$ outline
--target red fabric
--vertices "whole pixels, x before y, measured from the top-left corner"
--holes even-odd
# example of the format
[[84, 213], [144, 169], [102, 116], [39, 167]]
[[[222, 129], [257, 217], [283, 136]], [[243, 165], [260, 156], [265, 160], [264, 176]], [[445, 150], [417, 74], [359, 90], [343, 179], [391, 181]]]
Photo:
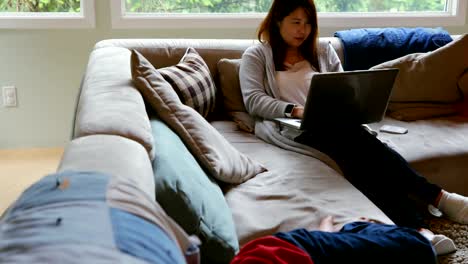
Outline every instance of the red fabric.
[[313, 261], [307, 253], [298, 247], [285, 241], [273, 236], [268, 236], [256, 239], [246, 244], [231, 262], [231, 264], [244, 264], [257, 263], [280, 264], [300, 263], [303, 264], [313, 264]]

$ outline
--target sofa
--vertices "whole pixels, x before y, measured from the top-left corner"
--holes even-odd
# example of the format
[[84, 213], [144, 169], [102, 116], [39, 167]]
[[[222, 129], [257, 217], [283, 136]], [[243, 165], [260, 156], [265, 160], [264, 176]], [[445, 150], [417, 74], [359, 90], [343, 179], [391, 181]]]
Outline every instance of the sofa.
[[[245, 109], [227, 109], [226, 104], [235, 104], [240, 93], [236, 69], [244, 50], [257, 42], [253, 40], [227, 39], [110, 39], [98, 42], [91, 52], [77, 101], [72, 139], [66, 148], [57, 172], [62, 173], [69, 171], [95, 171], [125, 178], [151, 198], [189, 235], [196, 235], [201, 241], [200, 249], [202, 263], [227, 263], [244, 244], [258, 237], [297, 228], [317, 229], [320, 221], [325, 215], [334, 215], [338, 226], [364, 216], [392, 224], [391, 220], [365, 196], [341, 175], [340, 171], [329, 160], [295, 152], [267, 143], [255, 136], [251, 124], [239, 117]], [[135, 82], [135, 74], [132, 70], [133, 56], [137, 52], [157, 69], [177, 65], [189, 47], [195, 49], [207, 65], [216, 88], [216, 101], [211, 114], [205, 119], [237, 152], [264, 168], [256, 174], [239, 182], [229, 182], [220, 180], [199, 160], [178, 130], [168, 124]], [[468, 117], [461, 114], [452, 114], [406, 122], [387, 115], [381, 122], [369, 125], [385, 143], [399, 151], [418, 171], [447, 190], [468, 195]], [[381, 133], [377, 130], [385, 123], [408, 128], [409, 133], [401, 135]], [[344, 61], [343, 45], [338, 37], [320, 37], [320, 43], [330, 44]], [[234, 63], [221, 72], [220, 63], [227, 60]], [[467, 78], [465, 73], [458, 82], [464, 84]]]

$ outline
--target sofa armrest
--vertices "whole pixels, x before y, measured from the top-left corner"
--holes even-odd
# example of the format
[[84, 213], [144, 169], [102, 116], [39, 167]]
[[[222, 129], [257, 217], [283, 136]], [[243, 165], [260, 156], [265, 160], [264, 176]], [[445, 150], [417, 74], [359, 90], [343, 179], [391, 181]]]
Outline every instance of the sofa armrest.
[[131, 75], [130, 62], [130, 52], [128, 49], [116, 47], [109, 47], [95, 50], [91, 53], [85, 76], [83, 80], [78, 104], [77, 106], [74, 127], [74, 138], [97, 134], [117, 135], [137, 141], [146, 149], [151, 159], [154, 157], [153, 142], [150, 125], [143, 98], [138, 90], [134, 87]]
[[136, 142], [123, 137], [110, 135], [91, 135], [72, 140], [66, 147], [58, 168], [57, 172], [70, 171], [94, 171], [112, 175], [117, 181], [130, 183], [136, 186], [145, 192], [154, 202], [155, 198], [155, 186], [152, 165], [144, 148]]

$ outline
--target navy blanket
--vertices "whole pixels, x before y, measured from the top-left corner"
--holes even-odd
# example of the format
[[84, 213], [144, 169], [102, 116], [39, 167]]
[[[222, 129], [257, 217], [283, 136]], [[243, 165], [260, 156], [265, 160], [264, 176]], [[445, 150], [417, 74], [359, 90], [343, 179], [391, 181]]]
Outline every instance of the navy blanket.
[[415, 28], [374, 28], [345, 30], [335, 32], [334, 36], [340, 38], [344, 46], [344, 59], [343, 66], [344, 70], [360, 70], [367, 69], [380, 63], [398, 58], [408, 54], [420, 52], [426, 52], [434, 50], [452, 41], [450, 34], [442, 28], [426, 28], [419, 27]]

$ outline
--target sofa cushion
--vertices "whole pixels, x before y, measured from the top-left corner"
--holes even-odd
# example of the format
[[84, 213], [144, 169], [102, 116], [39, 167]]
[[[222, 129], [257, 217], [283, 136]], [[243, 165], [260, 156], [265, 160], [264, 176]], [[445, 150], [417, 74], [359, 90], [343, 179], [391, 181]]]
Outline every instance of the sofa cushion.
[[151, 105], [161, 119], [166, 123], [179, 135], [195, 157], [208, 172], [216, 179], [224, 182], [237, 184], [245, 181], [266, 170], [262, 165], [236, 150], [233, 146], [206, 121], [201, 115], [191, 108], [183, 104], [169, 84], [164, 79], [158, 71], [137, 51], [133, 49], [131, 58], [132, 74], [136, 85], [146, 99]]
[[465, 73], [460, 78], [458, 81], [458, 85], [459, 89], [463, 92], [464, 98], [466, 101], [468, 98], [468, 69], [466, 69]]
[[379, 133], [378, 137], [402, 155], [407, 161], [411, 163], [412, 167], [431, 182], [439, 185], [450, 192], [455, 192], [467, 196], [468, 194], [468, 163], [466, 162], [468, 157], [468, 146], [467, 142], [468, 128], [468, 118], [457, 115], [453, 116], [436, 118], [406, 122], [387, 117], [379, 123], [368, 124], [377, 132], [382, 125], [393, 125], [408, 128], [408, 133], [402, 135], [385, 133]]
[[216, 88], [211, 76], [210, 71], [203, 59], [194, 48], [189, 47], [186, 52], [177, 65], [167, 67], [159, 69], [159, 71], [166, 81], [168, 81], [177, 93], [181, 101], [186, 105], [191, 107], [201, 114], [205, 118], [211, 113], [215, 106], [215, 96]]
[[133, 86], [130, 68], [130, 57], [131, 53], [127, 48], [113, 47], [107, 47], [94, 50], [90, 56], [85, 75], [82, 82], [79, 99], [77, 103], [73, 138], [97, 134], [114, 135], [122, 136], [140, 143], [147, 151], [151, 159], [154, 157], [153, 142], [149, 120], [141, 93]]
[[152, 119], [151, 123], [155, 140], [155, 158], [153, 162], [156, 187], [156, 199], [170, 216], [183, 227], [186, 232], [197, 235], [202, 240], [201, 255], [204, 260], [202, 263], [229, 263], [239, 248], [237, 236], [231, 212], [225, 200], [222, 192], [215, 180], [208, 176], [200, 166], [180, 139], [165, 123], [158, 119]]
[[389, 103], [386, 114], [390, 117], [403, 121], [413, 121], [432, 118], [448, 116], [456, 115], [458, 112], [457, 108], [458, 104], [442, 103], [433, 103], [419, 102], [415, 103], [411, 102], [410, 103], [406, 102], [401, 103], [397, 102], [392, 102], [394, 103]]
[[391, 102], [428, 102], [453, 103], [461, 98], [461, 94], [456, 83], [468, 67], [468, 34], [465, 35], [434, 51], [426, 53], [416, 53], [407, 55], [397, 59], [374, 66], [372, 69], [392, 68], [399, 68], [400, 71], [395, 81], [395, 85], [391, 98]]
[[241, 59], [230, 59], [224, 58], [219, 61], [217, 65], [220, 87], [223, 99], [223, 105], [225, 110], [232, 119], [234, 121], [238, 124], [239, 128], [247, 132], [254, 133], [255, 122], [253, 118], [248, 114], [244, 104], [240, 86], [239, 75], [239, 70]]
[[[137, 142], [120, 136], [110, 135], [91, 135], [75, 139], [68, 143], [63, 154], [57, 172], [70, 171], [93, 171], [111, 175], [116, 179], [120, 179], [121, 181], [130, 182], [141, 189], [140, 190], [153, 199], [155, 199], [154, 192], [155, 187], [153, 177], [153, 171], [146, 150]], [[134, 177], [136, 170], [138, 173], [138, 178]], [[127, 158], [132, 156], [132, 159]]]
[[[82, 137], [72, 140], [67, 146], [59, 165], [58, 172], [65, 173], [65, 172], [74, 171], [94, 172], [98, 174], [111, 175], [110, 180], [107, 186], [106, 197], [108, 205], [136, 215], [160, 226], [169, 234], [169, 236], [178, 242], [180, 248], [185, 250], [191, 247], [197, 239], [191, 238], [170, 218], [166, 214], [160, 205], [155, 202], [155, 188], [154, 175], [152, 165], [144, 148], [137, 142], [123, 137], [112, 135], [92, 135], [90, 136]], [[191, 259], [199, 257], [192, 249], [186, 258]]]
[[239, 241], [241, 247], [253, 239], [278, 232], [289, 231], [298, 228], [317, 229], [321, 219], [327, 215], [334, 214], [336, 222], [341, 224], [354, 220], [363, 215], [387, 223], [392, 223], [390, 219], [348, 181], [334, 169], [316, 158], [287, 150], [265, 142], [254, 135], [238, 130], [235, 123], [231, 121], [215, 121], [211, 123], [234, 146], [244, 153], [254, 156], [267, 166], [269, 170], [242, 184], [228, 187], [224, 189], [226, 201], [231, 209]]
[[459, 89], [463, 92], [464, 96], [464, 100], [458, 105], [458, 110], [461, 115], [468, 117], [468, 68], [467, 70], [458, 82]]

